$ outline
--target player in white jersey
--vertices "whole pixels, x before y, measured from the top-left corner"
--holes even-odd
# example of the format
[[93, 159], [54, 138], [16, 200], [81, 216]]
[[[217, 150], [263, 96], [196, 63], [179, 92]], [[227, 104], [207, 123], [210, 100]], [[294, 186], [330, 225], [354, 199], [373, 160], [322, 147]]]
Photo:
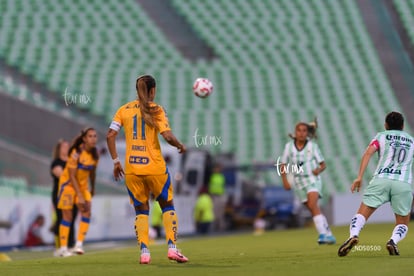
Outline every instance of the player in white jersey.
[[371, 157], [377, 151], [379, 155], [378, 165], [371, 180], [365, 190], [362, 202], [357, 213], [352, 219], [350, 225], [350, 237], [338, 250], [338, 256], [346, 256], [359, 241], [359, 234], [369, 217], [373, 214], [375, 210], [386, 202], [390, 202], [393, 211], [395, 215], [395, 226], [391, 236], [386, 245], [390, 255], [399, 255], [397, 243], [406, 237], [408, 230], [408, 226], [413, 197], [411, 184], [412, 178], [412, 166], [414, 154], [414, 138], [403, 131], [404, 121], [402, 114], [395, 112], [390, 112], [385, 119], [385, 127], [386, 131], [378, 133], [368, 146], [362, 158], [358, 176], [354, 181], [351, 187], [352, 192], [360, 190], [364, 173]]
[[[293, 185], [295, 193], [308, 209], [311, 212], [315, 226], [319, 234], [318, 241], [319, 244], [335, 244], [336, 240], [330, 229], [326, 218], [322, 213], [318, 204], [318, 201], [322, 194], [322, 185], [320, 173], [325, 170], [326, 166], [325, 162], [318, 145], [309, 138], [309, 124], [301, 122], [295, 126], [295, 135], [292, 140], [286, 144], [281, 160], [279, 171], [282, 178], [284, 189], [290, 190]], [[287, 176], [290, 173], [294, 174], [294, 185], [288, 181]]]

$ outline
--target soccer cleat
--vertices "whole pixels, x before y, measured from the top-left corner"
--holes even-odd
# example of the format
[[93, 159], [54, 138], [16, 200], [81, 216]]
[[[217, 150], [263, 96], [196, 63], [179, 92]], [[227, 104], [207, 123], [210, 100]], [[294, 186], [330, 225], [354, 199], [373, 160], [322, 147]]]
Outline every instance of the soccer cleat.
[[396, 245], [392, 239], [391, 239], [387, 242], [386, 247], [389, 252], [389, 255], [400, 255], [399, 252], [397, 245]]
[[318, 240], [318, 244], [335, 244], [336, 242], [336, 238], [332, 235], [330, 235], [320, 234]]
[[142, 253], [140, 257], [140, 264], [149, 264], [151, 260], [150, 254], [148, 253]]
[[169, 248], [168, 251], [168, 259], [173, 260], [179, 263], [183, 263], [188, 262], [189, 259], [183, 255], [177, 250], [179, 249], [173, 248]]
[[85, 253], [83, 247], [81, 246], [75, 246], [75, 248], [71, 251], [74, 253], [78, 255], [83, 255]]
[[358, 244], [359, 240], [358, 236], [354, 236], [352, 237], [351, 237], [343, 243], [340, 247], [338, 251], [338, 256], [341, 257], [346, 256], [351, 250], [354, 246]]
[[66, 249], [60, 249], [58, 255], [60, 257], [69, 257], [74, 255], [68, 250]]

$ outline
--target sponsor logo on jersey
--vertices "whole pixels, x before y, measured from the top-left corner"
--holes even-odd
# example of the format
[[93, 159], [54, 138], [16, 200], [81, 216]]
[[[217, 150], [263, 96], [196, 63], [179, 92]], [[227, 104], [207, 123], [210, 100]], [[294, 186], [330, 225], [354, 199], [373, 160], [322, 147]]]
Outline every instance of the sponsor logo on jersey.
[[144, 151], [145, 153], [146, 149], [146, 146], [142, 146], [132, 145], [131, 150], [134, 151]]
[[145, 165], [149, 163], [149, 159], [148, 157], [138, 156], [130, 156], [129, 159], [129, 163], [132, 164], [141, 164]]

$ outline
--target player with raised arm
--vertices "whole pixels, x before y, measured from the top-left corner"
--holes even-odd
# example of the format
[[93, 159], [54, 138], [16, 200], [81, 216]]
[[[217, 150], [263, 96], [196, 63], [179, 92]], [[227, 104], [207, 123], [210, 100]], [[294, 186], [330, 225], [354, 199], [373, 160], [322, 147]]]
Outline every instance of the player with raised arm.
[[379, 158], [377, 167], [370, 182], [364, 192], [362, 202], [355, 216], [351, 219], [350, 228], [350, 237], [341, 246], [338, 251], [339, 257], [346, 256], [359, 241], [359, 235], [366, 222], [376, 209], [389, 201], [395, 216], [395, 226], [391, 236], [386, 245], [390, 255], [399, 255], [397, 243], [406, 237], [408, 230], [408, 226], [413, 197], [411, 184], [412, 180], [412, 167], [414, 151], [414, 138], [407, 133], [403, 131], [404, 125], [404, 119], [401, 113], [395, 112], [390, 112], [385, 119], [385, 131], [378, 133], [366, 149], [361, 161], [358, 176], [351, 185], [351, 192], [355, 191], [359, 192], [362, 186], [362, 179], [367, 166], [373, 154], [378, 151]]
[[[178, 221], [173, 202], [173, 188], [171, 178], [161, 151], [158, 135], [159, 134], [170, 144], [178, 149], [180, 154], [186, 151], [185, 146], [177, 140], [171, 131], [167, 117], [163, 108], [159, 105], [153, 102], [156, 94], [156, 83], [154, 78], [148, 74], [137, 78], [136, 85], [138, 99], [128, 103], [119, 108], [114, 117], [107, 135], [107, 145], [114, 162], [114, 176], [116, 180], [125, 175], [125, 179], [127, 190], [136, 213], [135, 224], [136, 237], [141, 251], [140, 264], [149, 264], [151, 259], [148, 247], [149, 241], [149, 206], [150, 192], [160, 204], [163, 214], [163, 221], [168, 247], [167, 258], [182, 263], [187, 262], [188, 258], [181, 254], [176, 247]], [[115, 140], [122, 126], [124, 128], [126, 143], [125, 172], [122, 166], [117, 154]]]
[[319, 244], [335, 244], [336, 240], [331, 231], [326, 218], [321, 211], [317, 201], [322, 195], [322, 184], [320, 174], [325, 170], [326, 166], [323, 156], [318, 146], [311, 138], [315, 136], [316, 129], [315, 125], [299, 122], [295, 128], [295, 136], [289, 135], [294, 139], [286, 144], [281, 160], [280, 170], [284, 188], [288, 190], [292, 189], [287, 177], [288, 173], [294, 173], [294, 189], [295, 193], [301, 201], [308, 209], [311, 212], [315, 226], [319, 234], [318, 241]]

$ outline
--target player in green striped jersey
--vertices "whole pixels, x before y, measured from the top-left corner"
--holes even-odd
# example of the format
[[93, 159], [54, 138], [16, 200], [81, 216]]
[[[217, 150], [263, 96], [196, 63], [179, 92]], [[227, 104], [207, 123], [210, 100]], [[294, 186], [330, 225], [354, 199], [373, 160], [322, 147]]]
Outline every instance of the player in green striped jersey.
[[[295, 128], [295, 136], [290, 136], [294, 139], [286, 144], [282, 157], [279, 171], [282, 178], [284, 188], [289, 190], [293, 185], [295, 193], [304, 205], [308, 208], [312, 215], [315, 226], [319, 234], [318, 244], [335, 244], [336, 240], [330, 229], [326, 218], [321, 211], [319, 206], [318, 201], [322, 194], [322, 184], [320, 174], [325, 170], [326, 166], [325, 162], [318, 145], [308, 136], [312, 133], [312, 138], [315, 133], [310, 132], [311, 125], [300, 121]], [[294, 183], [289, 183], [287, 176], [289, 173], [294, 175]]]
[[386, 202], [390, 202], [393, 211], [395, 215], [395, 226], [391, 236], [386, 245], [390, 255], [399, 255], [397, 243], [406, 237], [408, 230], [408, 226], [413, 197], [413, 193], [411, 184], [412, 180], [412, 166], [414, 154], [414, 138], [403, 131], [404, 125], [404, 119], [401, 113], [395, 112], [390, 112], [385, 119], [385, 131], [379, 132], [371, 142], [363, 155], [361, 162], [358, 176], [354, 181], [351, 187], [352, 192], [361, 190], [363, 176], [370, 159], [375, 152], [378, 152], [379, 158], [377, 167], [371, 180], [365, 190], [362, 202], [356, 215], [352, 218], [350, 226], [350, 237], [338, 250], [338, 256], [346, 256], [359, 241], [359, 234], [369, 217], [373, 214], [375, 210]]

